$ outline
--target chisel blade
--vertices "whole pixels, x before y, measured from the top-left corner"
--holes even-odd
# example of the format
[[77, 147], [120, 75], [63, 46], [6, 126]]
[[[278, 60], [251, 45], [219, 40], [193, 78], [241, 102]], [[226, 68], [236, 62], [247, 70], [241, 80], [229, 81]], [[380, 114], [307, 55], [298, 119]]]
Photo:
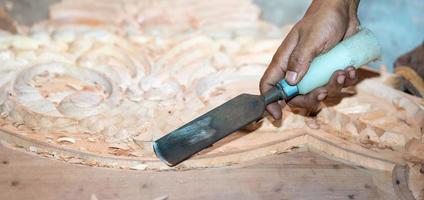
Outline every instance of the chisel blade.
[[209, 147], [216, 142], [228, 135], [236, 131], [254, 121], [260, 119], [265, 109], [266, 104], [264, 96], [246, 94], [242, 94], [234, 98], [208, 112], [166, 135], [159, 139], [153, 143], [153, 148], [157, 156], [169, 166], [175, 166], [189, 157], [205, 148]]

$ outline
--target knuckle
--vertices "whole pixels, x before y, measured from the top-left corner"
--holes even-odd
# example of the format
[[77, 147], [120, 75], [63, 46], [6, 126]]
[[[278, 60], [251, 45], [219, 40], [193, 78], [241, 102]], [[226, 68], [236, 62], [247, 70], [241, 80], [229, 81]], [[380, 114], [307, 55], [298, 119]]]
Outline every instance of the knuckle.
[[266, 81], [266, 80], [261, 79], [260, 84], [259, 82], [259, 86], [260, 92], [266, 92], [267, 89], [269, 89], [269, 87]]
[[336, 73], [338, 75], [344, 75], [345, 73], [345, 71], [343, 70], [337, 70]]
[[356, 68], [352, 65], [351, 65], [346, 68], [350, 70], [355, 70], [356, 72]]
[[287, 102], [286, 101], [286, 105], [287, 105], [292, 108], [296, 108], [303, 107], [302, 104], [303, 101], [304, 103], [304, 99], [305, 97], [303, 96], [298, 96], [294, 97], [294, 98]]
[[306, 107], [305, 108], [308, 114], [306, 115], [312, 115], [316, 113], [317, 111], [317, 106], [313, 105], [308, 105], [310, 106]]
[[274, 54], [272, 58], [270, 66], [271, 65], [275, 65], [279, 63], [280, 61], [281, 56], [282, 56], [280, 52], [280, 50], [278, 51]]
[[325, 87], [329, 94], [335, 93], [333, 92], [337, 90], [336, 85], [337, 84], [331, 83], [329, 84], [325, 86], [327, 87]]
[[301, 69], [308, 64], [309, 64], [310, 61], [304, 55], [298, 51], [294, 51], [290, 57], [289, 64], [288, 68], [297, 71], [296, 69]]

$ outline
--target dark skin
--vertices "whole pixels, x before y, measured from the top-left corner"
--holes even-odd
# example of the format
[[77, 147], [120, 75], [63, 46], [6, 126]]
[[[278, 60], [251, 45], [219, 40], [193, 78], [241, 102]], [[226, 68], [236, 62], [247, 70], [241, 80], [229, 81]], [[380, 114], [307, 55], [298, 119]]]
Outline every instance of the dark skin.
[[[359, 21], [357, 17], [357, 8], [360, 0], [314, 0], [306, 12], [303, 18], [295, 25], [279, 47], [266, 71], [260, 81], [260, 90], [262, 94], [266, 92], [282, 79], [286, 79], [289, 84], [296, 85], [303, 77], [307, 71], [312, 60], [317, 56], [328, 51], [341, 41], [359, 31]], [[357, 73], [355, 68], [347, 66], [345, 70], [336, 71], [325, 86], [318, 88], [305, 95], [299, 95], [287, 102], [288, 105], [294, 108], [300, 108], [305, 109], [307, 113], [316, 113], [319, 109], [320, 102], [330, 97], [338, 97], [342, 96], [341, 88], [353, 85], [357, 82]], [[282, 107], [281, 102], [268, 105], [266, 109], [275, 119], [282, 119]]]

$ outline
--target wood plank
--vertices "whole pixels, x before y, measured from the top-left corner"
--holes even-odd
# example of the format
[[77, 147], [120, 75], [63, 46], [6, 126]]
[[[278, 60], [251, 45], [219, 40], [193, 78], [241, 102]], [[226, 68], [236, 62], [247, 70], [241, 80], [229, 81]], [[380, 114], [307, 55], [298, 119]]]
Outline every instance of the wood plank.
[[[377, 187], [370, 173], [374, 175], [380, 172], [357, 169], [339, 162], [333, 161], [304, 150], [272, 156], [239, 165], [221, 168], [201, 169], [185, 171], [137, 171], [109, 169], [74, 165], [37, 156], [0, 146], [0, 199], [100, 199], [153, 199], [157, 198], [170, 199], [391, 199], [382, 189]], [[390, 182], [390, 175], [387, 180], [381, 182]]]

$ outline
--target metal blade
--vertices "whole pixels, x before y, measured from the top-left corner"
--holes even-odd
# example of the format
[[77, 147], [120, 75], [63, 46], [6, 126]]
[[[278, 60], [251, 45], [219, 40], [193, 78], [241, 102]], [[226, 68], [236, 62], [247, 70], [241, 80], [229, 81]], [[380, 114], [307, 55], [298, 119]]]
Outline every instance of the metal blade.
[[188, 158], [201, 150], [210, 146], [221, 139], [248, 124], [261, 118], [266, 105], [265, 98], [262, 96], [246, 94], [242, 94], [199, 117], [159, 139], [153, 143], [154, 150], [157, 156], [169, 166], [174, 166]]

